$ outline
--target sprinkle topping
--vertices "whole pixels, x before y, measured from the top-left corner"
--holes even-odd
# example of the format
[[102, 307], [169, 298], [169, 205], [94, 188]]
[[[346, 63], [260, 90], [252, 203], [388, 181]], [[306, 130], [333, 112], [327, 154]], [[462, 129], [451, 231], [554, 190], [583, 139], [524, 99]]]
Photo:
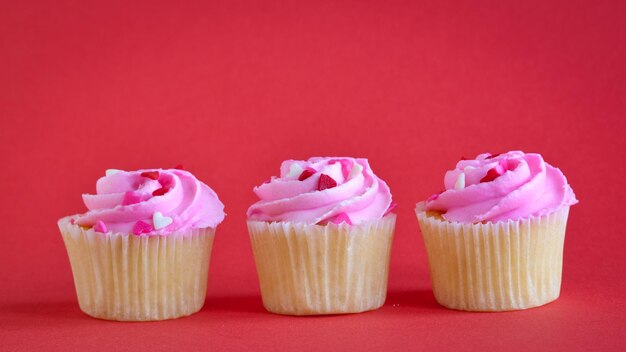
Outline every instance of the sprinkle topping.
[[314, 174], [315, 174], [316, 171], [310, 168], [306, 168], [300, 175], [298, 178], [299, 181], [303, 181], [307, 179]]
[[154, 228], [157, 230], [166, 227], [172, 223], [173, 219], [170, 217], [165, 216], [160, 212], [155, 212], [153, 215], [153, 220]]
[[350, 179], [351, 179], [357, 176], [362, 173], [364, 167], [359, 164], [355, 164], [352, 168], [348, 177]]
[[[96, 194], [82, 194], [83, 201], [88, 210], [86, 213], [67, 218], [75, 220], [75, 224], [87, 230], [93, 235], [97, 231], [131, 235], [144, 233], [166, 235], [200, 228], [215, 227], [224, 219], [223, 205], [213, 190], [207, 185], [194, 177], [192, 173], [168, 168], [149, 167], [140, 170], [119, 172], [109, 177], [103, 175], [99, 177], [96, 186]], [[159, 227], [158, 232], [154, 232], [154, 226]], [[96, 225], [101, 220], [104, 224]], [[162, 213], [155, 216], [155, 212]]]
[[95, 232], [104, 233], [108, 233], [107, 228], [103, 221], [98, 221], [94, 224], [93, 229]]
[[[560, 170], [546, 163], [541, 155], [536, 153], [525, 153], [521, 151], [511, 151], [501, 154], [483, 153], [468, 161], [457, 162], [454, 168], [446, 172], [444, 179], [446, 191], [437, 198], [429, 200], [425, 205], [425, 211], [437, 211], [444, 220], [465, 223], [495, 222], [512, 220], [516, 221], [533, 217], [539, 217], [550, 213], [562, 207], [570, 206], [578, 202], [565, 177]], [[462, 183], [459, 176], [465, 172], [465, 188], [459, 189]], [[476, 169], [466, 169], [469, 165]]]
[[137, 221], [133, 228], [133, 234], [138, 235], [149, 233], [153, 231], [153, 226], [143, 221]]
[[317, 189], [319, 190], [317, 191], [324, 191], [322, 190], [333, 188], [337, 186], [337, 182], [331, 177], [325, 174], [321, 174], [319, 180]]
[[160, 187], [162, 188], [157, 189], [152, 192], [152, 196], [161, 196], [165, 194], [169, 191], [169, 189], [165, 187]]
[[285, 177], [294, 178], [297, 176], [301, 175], [303, 168], [299, 165], [296, 163], [294, 163], [290, 165], [289, 171]]
[[140, 176], [148, 178], [154, 180], [158, 180], [159, 176], [159, 172], [157, 171], [148, 171], [140, 173]]
[[460, 173], [455, 183], [454, 188], [457, 190], [464, 189], [465, 187], [465, 173]]
[[489, 169], [487, 173], [480, 181], [480, 183], [489, 182], [494, 180], [500, 176], [501, 176], [501, 174], [498, 170], [498, 167], [493, 167], [495, 168]]
[[389, 206], [388, 208], [383, 215], [384, 216], [390, 213], [396, 209], [398, 204], [396, 202], [392, 202]]
[[344, 212], [345, 213], [341, 213], [334, 217], [331, 221], [331, 223], [336, 224], [340, 224], [344, 222], [348, 224], [348, 225], [352, 225], [352, 222], [349, 216]]
[[105, 175], [108, 176], [110, 176], [117, 173], [122, 171], [123, 170], [115, 169], [108, 169], [105, 171]]
[[132, 191], [126, 191], [124, 195], [123, 202], [122, 200], [122, 205], [130, 205], [138, 203], [140, 203], [142, 200], [141, 196]]
[[[254, 192], [260, 199], [247, 210], [248, 219], [260, 221], [292, 221], [310, 224], [328, 225], [339, 213], [346, 213], [354, 225], [383, 218], [392, 201], [388, 185], [374, 174], [366, 159], [346, 157], [314, 157], [307, 160], [286, 160], [281, 164], [279, 176], [272, 178], [269, 184], [263, 184], [254, 188]], [[176, 217], [174, 223], [178, 222]]]

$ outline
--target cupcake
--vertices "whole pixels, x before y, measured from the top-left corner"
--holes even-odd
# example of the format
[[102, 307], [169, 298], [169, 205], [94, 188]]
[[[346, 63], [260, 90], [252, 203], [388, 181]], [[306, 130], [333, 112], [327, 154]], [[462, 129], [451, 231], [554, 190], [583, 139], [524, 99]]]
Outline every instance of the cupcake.
[[376, 309], [382, 306], [385, 300], [391, 247], [396, 217], [391, 211], [393, 207], [391, 193], [386, 183], [374, 175], [366, 159], [316, 157], [305, 161], [287, 160], [282, 163], [279, 177], [274, 177], [253, 190], [260, 200], [249, 208], [247, 222], [257, 269], [264, 307], [270, 312], [291, 315], [308, 315], [354, 313]]
[[85, 214], [62, 218], [58, 222], [70, 261], [80, 308], [85, 313], [96, 318], [124, 321], [142, 321], [170, 319], [192, 314], [200, 310], [204, 303], [207, 284], [210, 256], [216, 227], [224, 218], [223, 205], [213, 190], [186, 171], [179, 169], [152, 169], [135, 171], [107, 170], [106, 176], [99, 179], [96, 185], [96, 194], [83, 194], [83, 200], [88, 210]]
[[475, 160], [460, 160], [455, 169], [447, 172], [444, 180], [445, 190], [432, 196], [426, 201], [417, 204], [417, 216], [426, 247], [433, 290], [437, 301], [442, 305], [449, 308], [470, 311], [496, 311], [519, 310], [543, 305], [558, 298], [560, 291], [564, 239], [569, 207], [577, 203], [575, 196], [562, 172], [543, 161], [542, 155], [514, 151], [499, 155], [484, 154], [478, 155]]

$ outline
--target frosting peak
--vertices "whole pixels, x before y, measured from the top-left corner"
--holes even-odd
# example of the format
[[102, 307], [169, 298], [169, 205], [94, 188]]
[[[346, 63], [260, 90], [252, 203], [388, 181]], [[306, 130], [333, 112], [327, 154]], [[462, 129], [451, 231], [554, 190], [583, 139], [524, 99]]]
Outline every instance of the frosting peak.
[[315, 157], [305, 161], [289, 160], [282, 162], [279, 177], [273, 177], [265, 183], [253, 189], [260, 200], [249, 208], [247, 214], [249, 219], [263, 221], [290, 221], [311, 224], [322, 224], [327, 222], [355, 224], [380, 219], [389, 212], [392, 198], [390, 191], [386, 183], [374, 175], [367, 160], [344, 157]]
[[106, 175], [98, 180], [96, 186], [96, 194], [83, 194], [83, 200], [89, 211], [75, 218], [75, 223], [82, 226], [94, 226], [94, 230], [100, 232], [108, 231], [139, 234], [168, 234], [172, 232], [194, 228], [216, 227], [224, 218], [223, 205], [213, 190], [185, 170], [175, 169], [151, 169], [149, 170], [129, 171], [109, 170]]
[[541, 155], [532, 153], [526, 154], [520, 151], [512, 151], [504, 154], [492, 155], [487, 153], [478, 155], [475, 160], [462, 160], [458, 162], [455, 169], [446, 172], [444, 180], [445, 191], [430, 197], [426, 204], [426, 210], [441, 211], [444, 219], [451, 221], [470, 222], [517, 220], [531, 216], [541, 216], [551, 212], [562, 206], [570, 206], [578, 202], [563, 173], [557, 168], [545, 163]]

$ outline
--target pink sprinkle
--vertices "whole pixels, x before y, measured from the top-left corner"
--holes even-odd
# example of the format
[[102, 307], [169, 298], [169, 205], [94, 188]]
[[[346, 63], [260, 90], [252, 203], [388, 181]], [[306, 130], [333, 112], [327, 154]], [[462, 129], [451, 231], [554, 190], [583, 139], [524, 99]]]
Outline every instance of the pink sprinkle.
[[347, 178], [350, 172], [348, 169], [351, 164], [349, 160], [339, 159], [332, 159], [328, 161], [328, 164], [331, 165], [337, 163], [341, 163], [342, 173], [345, 179], [346, 178]]
[[500, 160], [499, 161], [499, 166], [498, 164], [499, 170], [500, 171], [502, 175], [503, 174], [508, 170], [509, 164], [507, 160], [506, 159], [502, 159]]
[[385, 216], [393, 211], [397, 207], [397, 203], [396, 202], [392, 202], [386, 211], [383, 215], [384, 216]]
[[444, 190], [430, 196], [427, 200], [428, 201], [430, 201], [437, 200], [441, 194], [445, 192], [445, 190]]
[[153, 226], [143, 221], [137, 221], [132, 230], [133, 234], [138, 235], [149, 233], [153, 231]]
[[108, 233], [107, 228], [103, 221], [97, 221], [93, 227], [93, 229], [95, 232], [104, 233]]
[[174, 178], [169, 174], [164, 174], [158, 180], [161, 185], [161, 187], [166, 188], [172, 188], [175, 182], [174, 183]]
[[344, 212], [339, 214], [332, 219], [331, 222], [335, 224], [340, 224], [344, 222], [348, 224], [349, 225], [353, 225], [348, 215]]
[[75, 219], [71, 218], [73, 219], [70, 219], [70, 224], [75, 224]]
[[127, 191], [124, 196], [122, 203], [122, 205], [130, 205], [138, 203], [142, 201], [142, 200], [141, 196], [132, 191]]

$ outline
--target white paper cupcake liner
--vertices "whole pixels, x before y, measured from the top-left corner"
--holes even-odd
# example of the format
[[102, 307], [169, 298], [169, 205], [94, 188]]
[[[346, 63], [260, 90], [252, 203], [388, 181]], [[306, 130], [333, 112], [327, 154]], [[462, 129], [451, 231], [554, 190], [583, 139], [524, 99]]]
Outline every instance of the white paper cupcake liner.
[[314, 225], [286, 222], [275, 222], [247, 221], [257, 269], [264, 306], [268, 311], [281, 314], [302, 315], [355, 313], [380, 308], [384, 303], [386, 296], [390, 255], [396, 216], [391, 214], [378, 221], [366, 224], [352, 225], [343, 224]]
[[500, 311], [524, 309], [539, 306], [557, 299], [560, 293], [563, 247], [569, 207], [565, 206], [547, 215], [514, 221], [472, 224], [446, 221], [436, 216], [429, 216], [423, 209], [423, 203], [419, 203], [416, 211], [427, 252], [432, 286], [437, 301], [448, 308], [471, 311]]
[[167, 235], [145, 236], [117, 233], [98, 233], [70, 223], [70, 217], [65, 217], [58, 222], [71, 264], [79, 304], [82, 311], [91, 316], [103, 319], [125, 321], [144, 321], [169, 319], [189, 315], [200, 310], [204, 303], [206, 292], [210, 257], [214, 236], [214, 228], [195, 229], [184, 232], [175, 232]]

